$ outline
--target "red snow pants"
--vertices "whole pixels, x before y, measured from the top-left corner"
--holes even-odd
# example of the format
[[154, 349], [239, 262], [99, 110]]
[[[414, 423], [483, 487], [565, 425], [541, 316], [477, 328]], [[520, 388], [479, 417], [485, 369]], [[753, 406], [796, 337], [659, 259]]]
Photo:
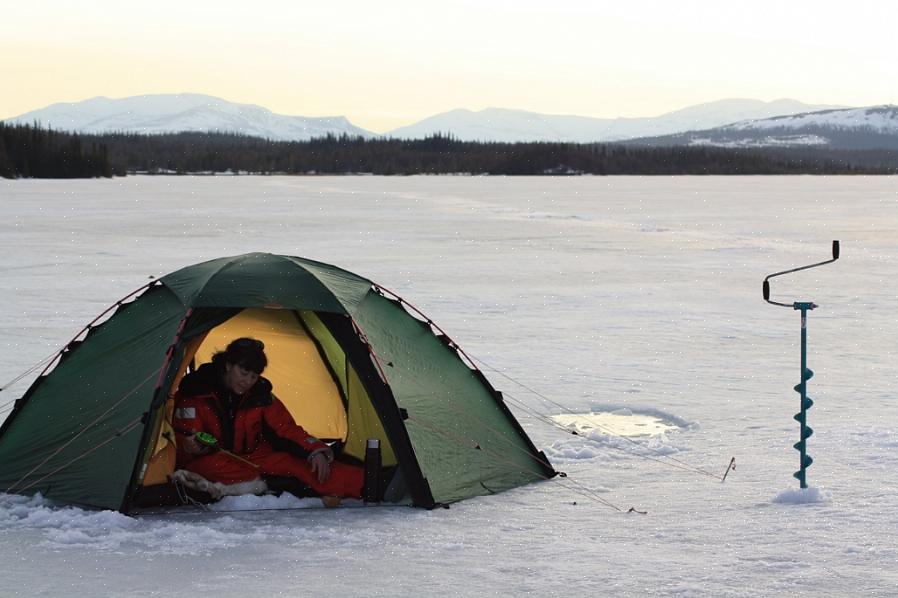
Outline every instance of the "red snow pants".
[[213, 482], [232, 484], [251, 480], [268, 475], [291, 477], [298, 479], [320, 495], [333, 495], [345, 497], [361, 498], [364, 481], [364, 470], [360, 467], [334, 461], [330, 465], [330, 475], [323, 483], [318, 481], [317, 473], [313, 473], [311, 466], [306, 460], [288, 453], [275, 451], [265, 444], [254, 451], [241, 457], [259, 466], [257, 469], [223, 452], [215, 452], [197, 457], [183, 465], [184, 469], [194, 472]]

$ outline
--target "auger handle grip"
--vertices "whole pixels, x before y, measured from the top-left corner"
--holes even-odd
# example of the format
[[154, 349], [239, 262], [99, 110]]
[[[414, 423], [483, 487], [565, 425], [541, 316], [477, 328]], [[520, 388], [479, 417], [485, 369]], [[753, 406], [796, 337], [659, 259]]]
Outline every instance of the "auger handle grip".
[[793, 273], [828, 264], [838, 260], [840, 253], [840, 244], [838, 240], [833, 240], [832, 245], [832, 259], [775, 273], [769, 275], [764, 279], [762, 289], [764, 300], [771, 304], [786, 307], [792, 307], [798, 304], [788, 304], [770, 300], [770, 286], [769, 279], [783, 275]]

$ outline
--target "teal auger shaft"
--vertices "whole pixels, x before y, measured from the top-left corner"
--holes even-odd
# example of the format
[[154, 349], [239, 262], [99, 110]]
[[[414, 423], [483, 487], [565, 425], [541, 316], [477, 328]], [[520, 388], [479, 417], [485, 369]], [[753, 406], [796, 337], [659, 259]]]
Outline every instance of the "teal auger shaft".
[[807, 395], [807, 381], [813, 377], [813, 371], [807, 367], [807, 311], [818, 307], [812, 303], [794, 303], [794, 310], [801, 310], [801, 382], [793, 388], [801, 394], [801, 409], [793, 418], [800, 423], [800, 440], [792, 446], [800, 452], [800, 468], [792, 475], [800, 481], [800, 488], [807, 488], [806, 477], [806, 469], [813, 463], [813, 459], [807, 453], [806, 441], [813, 433], [813, 429], [807, 425], [807, 410], [813, 405], [813, 401]]

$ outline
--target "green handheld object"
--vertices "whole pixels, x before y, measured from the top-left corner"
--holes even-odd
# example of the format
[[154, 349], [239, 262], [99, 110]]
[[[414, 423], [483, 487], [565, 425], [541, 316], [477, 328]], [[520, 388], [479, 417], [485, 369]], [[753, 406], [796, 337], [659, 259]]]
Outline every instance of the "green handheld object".
[[198, 432], [192, 436], [195, 440], [204, 446], [220, 451], [226, 455], [246, 464], [251, 466], [256, 469], [260, 467], [251, 461], [218, 446], [218, 438], [207, 432]]
[[210, 433], [204, 432], [197, 432], [194, 437], [196, 441], [203, 445], [210, 447], [215, 447], [218, 445], [218, 441], [216, 437]]
[[260, 466], [232, 452], [218, 446], [218, 439], [213, 435], [207, 432], [196, 432], [193, 438], [202, 445], [215, 449], [223, 453], [256, 469], [260, 469]]

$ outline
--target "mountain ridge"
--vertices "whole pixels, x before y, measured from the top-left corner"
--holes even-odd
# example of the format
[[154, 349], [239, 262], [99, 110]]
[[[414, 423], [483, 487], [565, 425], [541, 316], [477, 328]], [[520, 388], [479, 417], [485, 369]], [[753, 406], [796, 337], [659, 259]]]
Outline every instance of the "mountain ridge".
[[179, 132], [230, 132], [282, 141], [301, 141], [330, 134], [365, 137], [422, 138], [436, 134], [448, 134], [460, 140], [509, 142], [532, 141], [590, 143], [659, 136], [713, 127], [752, 118], [836, 108], [830, 105], [812, 105], [788, 99], [767, 102], [749, 99], [727, 99], [690, 106], [654, 117], [597, 118], [573, 115], [554, 115], [507, 108], [489, 108], [477, 111], [460, 108], [432, 116], [407, 126], [391, 130], [381, 135], [356, 126], [344, 116], [312, 117], [280, 115], [256, 104], [240, 104], [204, 94], [183, 93], [179, 94], [152, 94], [116, 99], [100, 96], [77, 102], [61, 102], [8, 119], [11, 124], [39, 123], [56, 129], [89, 133], [134, 132], [153, 134]]
[[796, 147], [849, 150], [898, 150], [898, 105], [883, 105], [857, 108], [833, 109], [760, 119], [751, 119], [709, 129], [690, 131], [669, 135], [626, 140], [628, 144], [655, 146], [708, 146], [728, 148], [776, 148]]
[[30, 124], [34, 122], [56, 129], [89, 133], [130, 132], [153, 134], [180, 132], [214, 132], [235, 133], [281, 141], [305, 140], [330, 134], [340, 135], [345, 134], [370, 138], [376, 134], [351, 124], [345, 116], [323, 117], [310, 117], [279, 115], [259, 105], [235, 103], [205, 94], [182, 93], [178, 94], [152, 94], [116, 99], [100, 96], [73, 103], [61, 102], [5, 120], [13, 124]]
[[775, 100], [771, 102], [739, 98], [721, 100], [690, 106], [654, 117], [634, 117], [600, 118], [571, 115], [553, 115], [503, 108], [488, 108], [478, 111], [458, 109], [438, 114], [408, 126], [388, 131], [387, 136], [403, 138], [418, 138], [439, 133], [448, 133], [463, 141], [489, 141], [512, 142], [553, 141], [582, 143], [616, 141], [634, 138], [663, 135], [692, 130], [710, 128], [751, 118], [765, 117], [824, 109], [841, 108], [833, 105], [813, 105], [787, 99]]

